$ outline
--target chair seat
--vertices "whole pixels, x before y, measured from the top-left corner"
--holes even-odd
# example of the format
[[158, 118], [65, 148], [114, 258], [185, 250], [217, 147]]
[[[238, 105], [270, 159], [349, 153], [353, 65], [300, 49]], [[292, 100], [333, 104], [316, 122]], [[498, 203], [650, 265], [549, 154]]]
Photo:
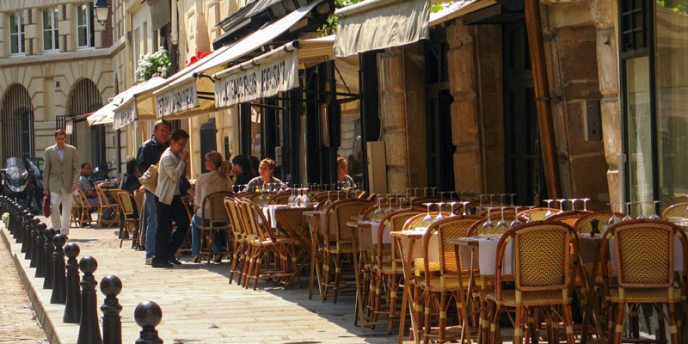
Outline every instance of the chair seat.
[[519, 305], [528, 306], [542, 306], [546, 305], [569, 304], [571, 301], [571, 296], [564, 300], [561, 290], [535, 291], [527, 292], [523, 292], [520, 304], [517, 304], [515, 294], [515, 290], [502, 290], [502, 300], [498, 302], [495, 292], [489, 292], [486, 296], [487, 300], [494, 302], [499, 305], [510, 307], [515, 307]]
[[[445, 284], [442, 290], [441, 279], [437, 277], [430, 278], [430, 291], [443, 291], [441, 290], [450, 291], [454, 291], [459, 289], [459, 279], [455, 277], [445, 278]], [[463, 283], [462, 288], [468, 288], [468, 284], [469, 280], [466, 275], [462, 280]], [[423, 289], [427, 289], [427, 284], [424, 279], [420, 281], [420, 287]]]
[[[414, 258], [414, 268], [415, 276], [420, 276], [425, 272], [424, 259], [422, 258]], [[440, 271], [440, 262], [436, 261], [431, 261], [430, 263], [429, 261], [429, 266], [430, 272], [436, 272]]]
[[352, 253], [354, 252], [353, 245], [352, 243], [340, 243], [339, 245], [339, 249], [337, 249], [337, 245], [329, 245], [326, 249], [328, 253]]
[[681, 295], [681, 289], [673, 288], [673, 295], [669, 295], [669, 290], [665, 288], [639, 289], [630, 289], [626, 288], [624, 291], [624, 296], [622, 299], [619, 295], [619, 289], [610, 289], [610, 296], [607, 296], [607, 301], [614, 302], [641, 303], [676, 303], [687, 300], [685, 299], [687, 298]]

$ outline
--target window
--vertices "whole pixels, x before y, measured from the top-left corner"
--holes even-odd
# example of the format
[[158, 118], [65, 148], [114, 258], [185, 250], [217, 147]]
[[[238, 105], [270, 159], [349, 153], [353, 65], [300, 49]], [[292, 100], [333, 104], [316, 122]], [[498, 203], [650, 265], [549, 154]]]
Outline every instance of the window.
[[24, 18], [23, 13], [15, 13], [10, 16], [10, 38], [11, 54], [19, 54], [23, 55], [25, 53], [24, 38]]
[[58, 12], [57, 8], [52, 8], [43, 10], [43, 47], [44, 51], [53, 51], [59, 49], [58, 22]]
[[90, 3], [78, 5], [77, 10], [77, 35], [78, 47], [81, 48], [94, 47], [94, 41], [93, 10], [93, 4]]

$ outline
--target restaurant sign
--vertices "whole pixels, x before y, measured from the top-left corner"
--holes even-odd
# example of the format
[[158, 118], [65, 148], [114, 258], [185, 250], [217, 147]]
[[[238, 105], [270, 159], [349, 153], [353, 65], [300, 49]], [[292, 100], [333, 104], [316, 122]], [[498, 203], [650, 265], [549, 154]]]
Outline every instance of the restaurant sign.
[[129, 102], [129, 104], [125, 106], [119, 108], [114, 112], [113, 121], [113, 130], [118, 130], [134, 122], [137, 118], [136, 103], [134, 102]]
[[192, 81], [173, 90], [156, 96], [156, 116], [158, 119], [180, 112], [192, 109], [198, 106], [198, 99], [195, 79], [192, 79]]
[[216, 75], [218, 80], [215, 83], [215, 100], [217, 108], [226, 107], [236, 104], [273, 96], [293, 88], [297, 86], [298, 70], [298, 55], [295, 50], [284, 54], [277, 54], [261, 61], [257, 66], [246, 69], [238, 66]]

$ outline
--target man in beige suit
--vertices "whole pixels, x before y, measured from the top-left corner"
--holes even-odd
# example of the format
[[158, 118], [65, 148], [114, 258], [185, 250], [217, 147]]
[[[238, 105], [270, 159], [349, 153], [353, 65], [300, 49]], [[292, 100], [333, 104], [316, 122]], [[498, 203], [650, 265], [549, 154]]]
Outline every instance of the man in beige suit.
[[[65, 235], [69, 233], [69, 225], [73, 200], [73, 193], [77, 190], [80, 173], [80, 168], [79, 155], [76, 147], [66, 144], [66, 133], [64, 129], [58, 129], [55, 133], [55, 145], [46, 148], [45, 153], [45, 162], [43, 176], [45, 186], [44, 195], [50, 195], [51, 207], [51, 217], [52, 225], [55, 230], [59, 230]], [[59, 213], [60, 203], [62, 206], [62, 214]]]

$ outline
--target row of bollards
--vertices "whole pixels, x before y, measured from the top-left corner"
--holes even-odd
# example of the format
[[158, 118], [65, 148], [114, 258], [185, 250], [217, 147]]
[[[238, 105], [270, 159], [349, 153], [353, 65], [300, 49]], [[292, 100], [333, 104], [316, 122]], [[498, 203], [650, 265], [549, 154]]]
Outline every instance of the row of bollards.
[[[97, 260], [89, 255], [76, 261], [81, 249], [76, 243], [68, 243], [68, 237], [45, 225], [27, 209], [7, 196], [0, 196], [0, 212], [8, 230], [17, 243], [21, 243], [21, 253], [24, 253], [24, 258], [30, 261], [29, 266], [36, 268], [35, 277], [44, 278], [43, 288], [52, 290], [50, 302], [54, 304], [66, 304], [63, 319], [64, 323], [79, 323], [79, 330], [77, 344], [122, 344], [121, 315], [122, 308], [117, 297], [122, 289], [122, 282], [117, 276], [111, 275], [105, 276], [100, 283], [100, 290], [106, 297], [100, 308], [103, 314], [102, 321], [102, 338], [98, 319], [96, 287], [98, 283], [94, 275], [97, 268]], [[135, 322], [142, 328], [135, 344], [158, 344], [164, 342], [159, 337], [156, 328], [162, 317], [162, 311], [155, 302], [147, 301], [139, 304], [134, 311]], [[80, 282], [80, 270], [83, 275]], [[65, 265], [65, 255], [68, 260]]]

